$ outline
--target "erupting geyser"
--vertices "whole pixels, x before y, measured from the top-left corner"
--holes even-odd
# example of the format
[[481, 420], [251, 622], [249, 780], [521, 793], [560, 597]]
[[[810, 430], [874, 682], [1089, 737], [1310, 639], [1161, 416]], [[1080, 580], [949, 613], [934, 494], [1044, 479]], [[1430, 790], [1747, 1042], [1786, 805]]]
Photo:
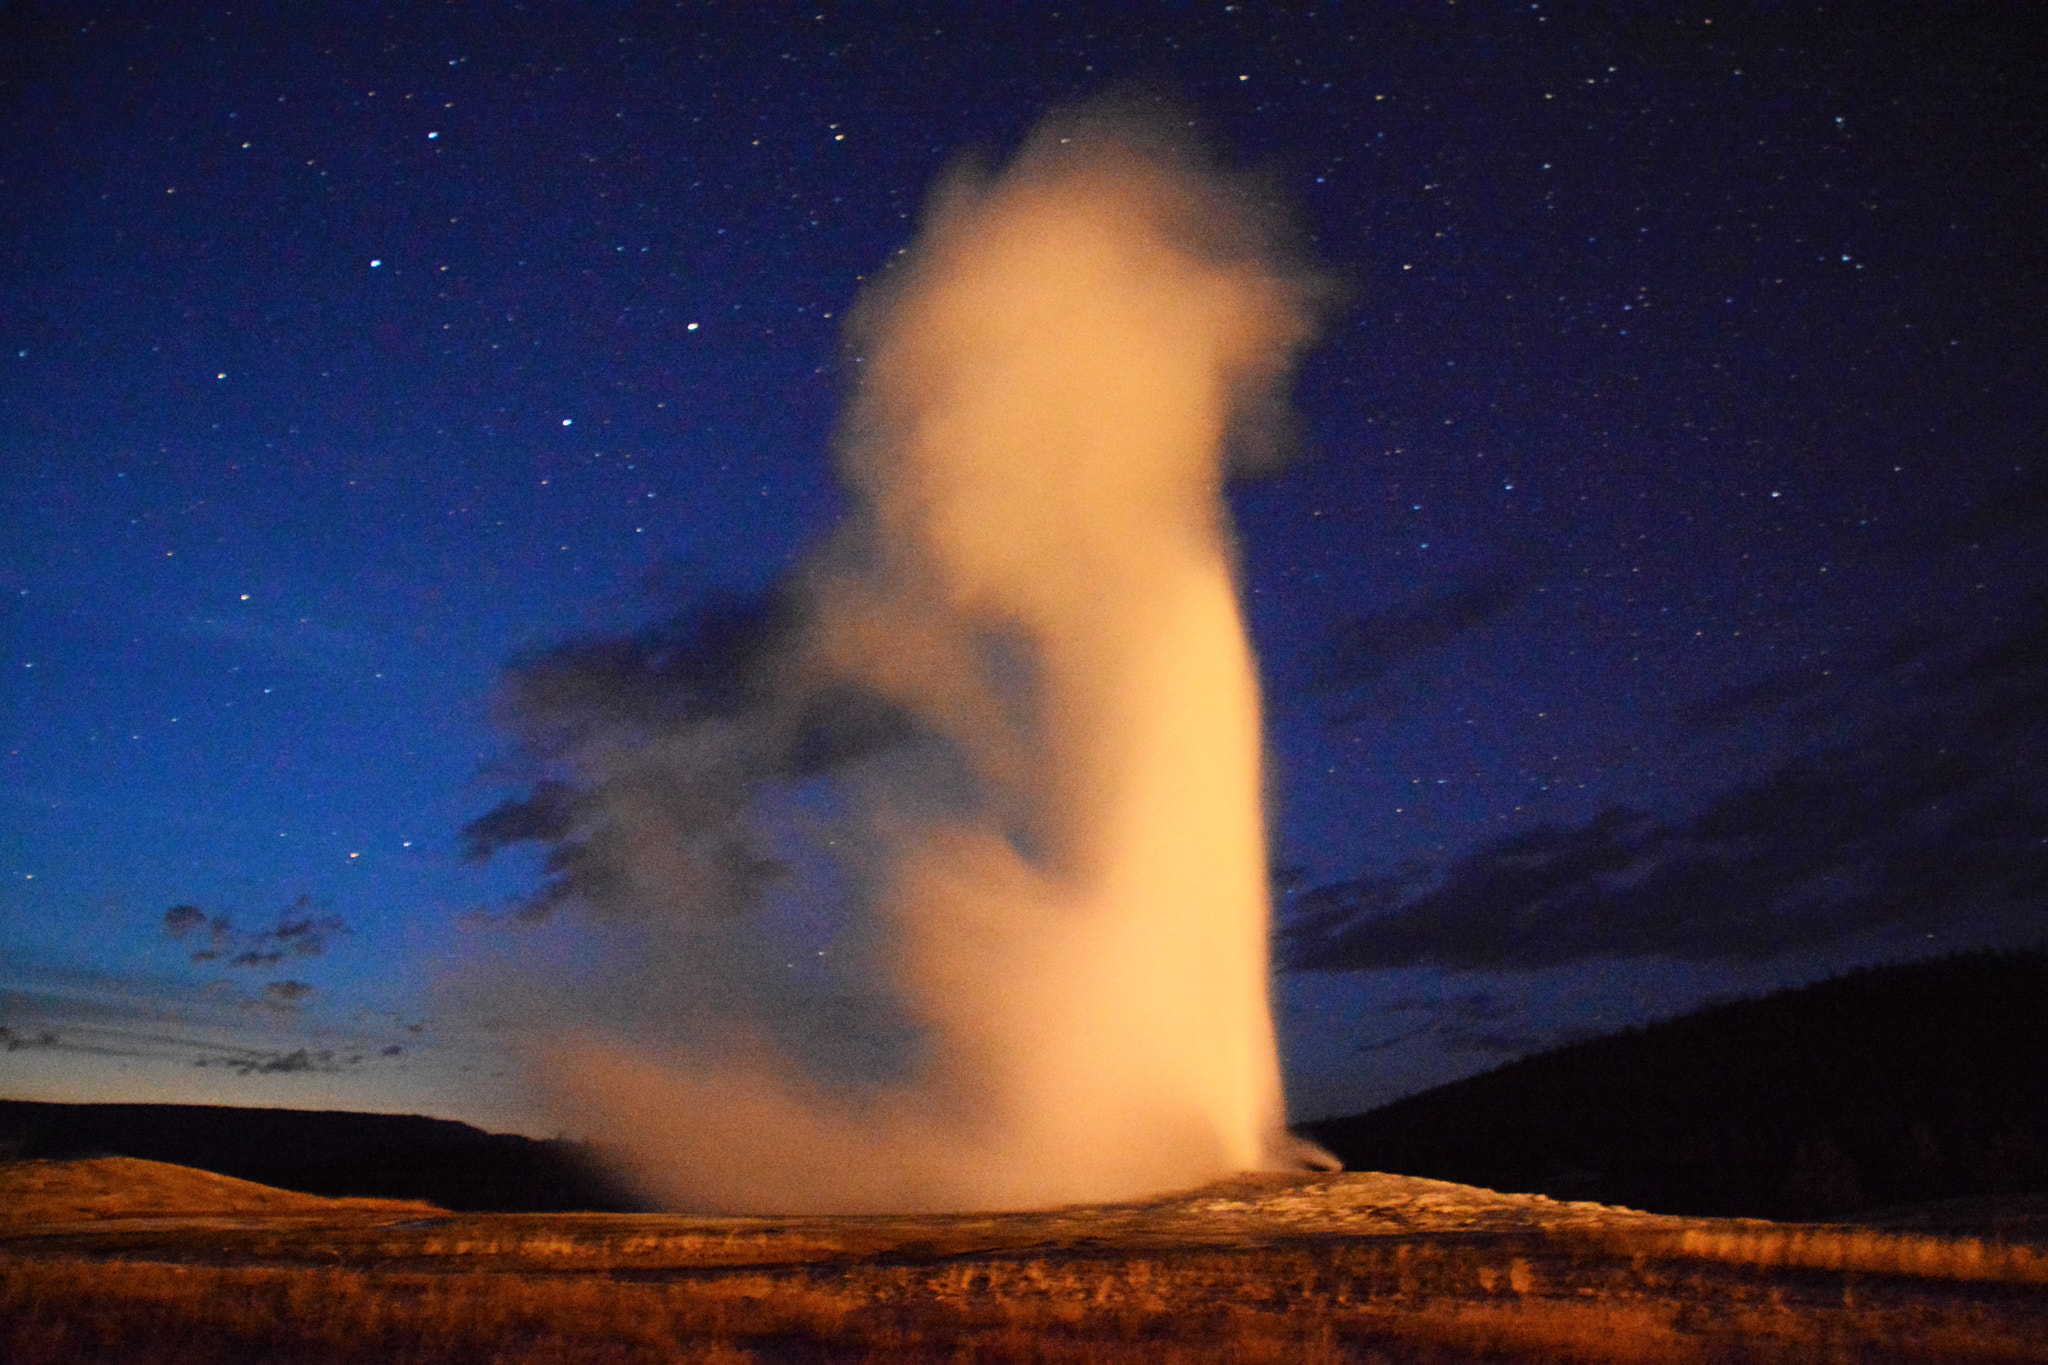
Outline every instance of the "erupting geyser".
[[[641, 1001], [633, 1010], [568, 1012], [543, 1051], [538, 1075], [583, 1129], [615, 1143], [647, 1191], [673, 1206], [768, 1212], [1018, 1207], [1137, 1196], [1241, 1170], [1319, 1163], [1320, 1155], [1287, 1135], [1268, 992], [1268, 898], [1257, 680], [1239, 611], [1222, 487], [1228, 465], [1271, 443], [1279, 387], [1312, 322], [1314, 282], [1277, 259], [1264, 215], [1153, 124], [1096, 112], [1051, 119], [999, 176], [957, 175], [938, 191], [919, 240], [860, 304], [849, 327], [857, 378], [838, 453], [858, 510], [791, 583], [772, 627], [723, 660], [738, 682], [707, 688], [702, 665], [651, 645], [565, 651], [514, 678], [514, 709], [559, 779], [478, 824], [480, 845], [537, 837], [556, 843], [554, 901], [587, 902], [630, 920], [645, 964], [611, 986]], [[842, 866], [833, 884], [872, 927], [864, 988], [887, 995], [911, 1039], [884, 1072], [856, 1081], [821, 1073], [732, 1005], [755, 988], [716, 979], [740, 918], [769, 913], [763, 822]]]

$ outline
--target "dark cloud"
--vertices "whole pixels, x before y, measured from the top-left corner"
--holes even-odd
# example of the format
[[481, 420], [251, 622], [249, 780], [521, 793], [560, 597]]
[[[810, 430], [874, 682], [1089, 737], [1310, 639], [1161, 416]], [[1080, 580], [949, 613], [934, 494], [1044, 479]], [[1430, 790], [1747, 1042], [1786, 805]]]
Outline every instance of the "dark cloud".
[[1404, 1023], [1384, 1035], [1368, 1038], [1352, 1046], [1354, 1054], [1384, 1052], [1410, 1043], [1425, 1042], [1441, 1052], [1519, 1055], [1558, 1042], [1556, 1030], [1516, 1026], [1523, 1012], [1515, 1002], [1491, 991], [1481, 990], [1443, 996], [1401, 996], [1381, 1007], [1379, 1012], [1396, 1017], [1425, 1015], [1425, 1023]]
[[1481, 990], [1440, 997], [1402, 996], [1391, 1001], [1381, 1008], [1392, 1013], [1426, 1012], [1441, 1017], [1454, 1018], [1471, 1022], [1491, 1022], [1511, 1017], [1515, 1011], [1514, 1003], [1493, 992]]
[[1940, 634], [1923, 626], [1912, 626], [1897, 631], [1880, 646], [1873, 659], [1873, 666], [1880, 673], [1887, 676], [1913, 669], [1933, 654], [1941, 644]]
[[1578, 1032], [1553, 1027], [1517, 1026], [1511, 1021], [1495, 1024], [1468, 1024], [1449, 1018], [1434, 1023], [1427, 1032], [1438, 1050], [1449, 1055], [1477, 1055], [1489, 1058], [1523, 1056], [1577, 1040]]
[[[1901, 627], [1859, 657], [1849, 656], [1830, 669], [1812, 665], [1771, 673], [1746, 683], [1718, 691], [1679, 709], [1674, 718], [1683, 731], [1698, 733], [1731, 729], [1773, 716], [1816, 728], [1845, 708], [1845, 694], [1861, 689], [1869, 699], [1861, 704], [1870, 708], [1912, 706], [1915, 698], [1934, 700], [1949, 692], [1966, 698], [1973, 675], [2016, 651], [2024, 660], [2037, 642], [2023, 623], [2010, 639], [2004, 638], [1974, 654], [1953, 655], [1954, 642], [1922, 624]], [[2045, 613], [2038, 599], [2023, 599], [2019, 606], [2022, 621]]]
[[[516, 664], [508, 673], [502, 714], [528, 761], [542, 771], [522, 795], [502, 803], [464, 828], [465, 857], [476, 862], [524, 841], [547, 845], [544, 886], [519, 908], [518, 918], [543, 919], [567, 904], [631, 916], [650, 901], [670, 904], [676, 887], [688, 888], [695, 909], [716, 917], [747, 909], [788, 872], [784, 864], [761, 848], [755, 804], [770, 785], [802, 783], [923, 738], [903, 707], [853, 686], [822, 684], [803, 675], [800, 646], [806, 623], [792, 582], [752, 599], [700, 603], [633, 635], [574, 641]], [[642, 885], [639, 878], [655, 863], [665, 871], [659, 885]]]
[[0, 1025], [0, 1045], [6, 1052], [14, 1052], [37, 1047], [57, 1047], [60, 1043], [60, 1036], [52, 1030], [38, 1030], [31, 1033], [15, 1031]]
[[1352, 1051], [1357, 1054], [1367, 1054], [1386, 1051], [1432, 1034], [1433, 1030], [1429, 1025], [1409, 1027], [1386, 1035], [1364, 1039], [1353, 1045]]
[[467, 861], [482, 861], [497, 851], [525, 842], [551, 842], [566, 838], [576, 826], [576, 791], [565, 782], [545, 780], [535, 783], [524, 797], [504, 802], [469, 824], [463, 832]]
[[588, 637], [567, 642], [516, 661], [508, 673], [503, 712], [522, 740], [534, 741], [543, 757], [572, 751], [580, 741], [629, 733], [651, 736], [663, 733], [678, 720], [742, 716], [757, 710], [774, 688], [773, 666], [802, 625], [789, 590], [779, 586], [752, 598], [721, 596], [690, 603], [671, 616], [625, 636]]
[[297, 918], [286, 916], [269, 933], [270, 937], [293, 955], [302, 957], [322, 955], [326, 952], [329, 935], [347, 932], [345, 925], [339, 916], [314, 917], [305, 915]]
[[290, 1031], [313, 987], [303, 982], [279, 981], [254, 998], [232, 982], [216, 982], [196, 996], [188, 987], [138, 982], [92, 974], [81, 977], [60, 974], [47, 985], [15, 990], [0, 984], [0, 1016], [10, 1023], [0, 1027], [0, 1052], [42, 1048], [69, 1056], [229, 1070], [246, 1076], [308, 1070], [338, 1070], [371, 1048], [361, 1041], [350, 1041], [344, 1053], [300, 1045], [311, 1040]]
[[1911, 645], [1893, 652], [1904, 675], [1895, 704], [1851, 742], [1798, 757], [1758, 780], [1727, 790], [1687, 820], [1614, 807], [1581, 827], [1546, 825], [1503, 838], [1450, 864], [1323, 885], [1295, 896], [1284, 918], [1284, 958], [1296, 970], [1343, 970], [1432, 964], [1455, 969], [1553, 967], [1599, 958], [1655, 956], [1698, 961], [1758, 960], [1860, 937], [1973, 935], [2018, 940], [2048, 936], [2048, 594], [2023, 602], [1997, 633], [1968, 648]]
[[195, 1062], [195, 1066], [224, 1065], [243, 1075], [289, 1074], [314, 1072], [331, 1074], [340, 1072], [344, 1067], [332, 1051], [323, 1049], [315, 1051], [302, 1048], [286, 1053], [256, 1054], [226, 1059], [203, 1060]]
[[1719, 691], [1681, 708], [1676, 718], [1683, 730], [1698, 732], [1729, 728], [1740, 724], [1760, 713], [1774, 712], [1786, 707], [1808, 702], [1830, 690], [1830, 677], [1817, 668], [1769, 674], [1752, 682]]
[[209, 916], [195, 905], [175, 905], [162, 917], [165, 930], [172, 938], [183, 940], [205, 925], [204, 945], [191, 953], [192, 962], [226, 961], [229, 966], [251, 968], [273, 966], [289, 959], [324, 955], [333, 936], [349, 932], [339, 915], [315, 916], [313, 898], [302, 894], [272, 928], [259, 930], [237, 930], [227, 914]]
[[547, 772], [524, 795], [502, 803], [464, 828], [465, 856], [475, 862], [522, 842], [547, 844], [544, 885], [521, 906], [521, 917], [542, 920], [567, 903], [616, 910], [637, 899], [629, 870], [634, 846], [654, 842], [671, 849], [677, 882], [725, 898], [721, 910], [742, 909], [778, 870], [745, 832], [744, 813], [755, 783], [774, 763], [765, 749], [766, 727], [749, 721], [767, 707], [770, 661], [793, 626], [784, 598], [769, 594], [753, 601], [700, 604], [629, 636], [576, 640], [518, 662], [508, 673], [501, 712], [529, 759]]
[[1396, 674], [1415, 660], [1445, 646], [1461, 636], [1487, 627], [1507, 613], [1524, 595], [1523, 584], [1495, 574], [1423, 598], [1410, 604], [1358, 618], [1337, 629], [1325, 644], [1314, 674], [1316, 689], [1339, 701], [1338, 720], [1348, 720], [1383, 704]]

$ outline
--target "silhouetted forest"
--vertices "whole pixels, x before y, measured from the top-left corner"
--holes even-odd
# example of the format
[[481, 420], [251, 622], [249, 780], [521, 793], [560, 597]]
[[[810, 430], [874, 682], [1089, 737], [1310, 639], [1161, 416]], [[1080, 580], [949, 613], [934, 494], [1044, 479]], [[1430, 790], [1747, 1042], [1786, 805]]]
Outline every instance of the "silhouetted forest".
[[415, 1116], [157, 1104], [63, 1104], [0, 1100], [0, 1158], [123, 1156], [181, 1164], [282, 1188], [321, 1195], [418, 1198], [455, 1211], [623, 1211], [638, 1207], [630, 1196], [605, 1177], [586, 1144], [488, 1133], [466, 1124]]
[[1438, 1178], [1503, 1190], [1613, 1203], [1673, 1214], [1830, 1220], [1898, 1205], [1969, 1196], [2048, 1192], [2048, 950], [1979, 953], [1880, 967], [1557, 1049], [1354, 1116], [1302, 1126], [1350, 1167]]

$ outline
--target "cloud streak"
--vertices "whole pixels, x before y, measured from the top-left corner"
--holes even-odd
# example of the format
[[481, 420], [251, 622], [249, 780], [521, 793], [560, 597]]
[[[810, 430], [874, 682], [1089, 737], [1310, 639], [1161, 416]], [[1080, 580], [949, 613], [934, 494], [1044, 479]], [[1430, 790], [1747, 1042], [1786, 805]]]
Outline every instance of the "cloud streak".
[[1323, 647], [1315, 671], [1314, 686], [1337, 704], [1333, 718], [1341, 723], [1358, 720], [1394, 701], [1394, 680], [1406, 667], [1468, 634], [1485, 629], [1507, 615], [1524, 599], [1525, 586], [1503, 575], [1488, 575], [1447, 590], [1428, 594], [1411, 603], [1357, 617], [1335, 630]]
[[[1553, 967], [1602, 958], [1661, 957], [1698, 961], [1751, 961], [1865, 938], [1905, 945], [1967, 932], [1992, 941], [2028, 941], [2048, 932], [2040, 914], [2048, 889], [2048, 806], [2038, 775], [2048, 769], [2048, 596], [2036, 595], [1989, 635], [1965, 647], [1916, 639], [1882, 652], [1890, 701], [1854, 739], [1805, 755], [1715, 797], [1687, 819], [1613, 807], [1583, 826], [1546, 825], [1499, 840], [1449, 864], [1331, 883], [1299, 893], [1286, 915], [1285, 960], [1297, 970], [1343, 970], [1428, 965], [1458, 969]], [[1717, 729], [1759, 712], [1821, 704], [1811, 680], [1774, 679], [1700, 709], [1694, 723]]]
[[360, 1066], [378, 1050], [364, 1045], [276, 1043], [260, 1036], [299, 1014], [297, 1005], [314, 992], [303, 982], [276, 983], [257, 999], [216, 991], [195, 999], [170, 987], [104, 981], [87, 988], [0, 988], [0, 1016], [10, 1021], [0, 1028], [0, 1050], [10, 1053], [37, 1051], [71, 1057], [164, 1064], [180, 1068], [223, 1069], [247, 1076], [311, 1071], [338, 1073]]
[[193, 963], [219, 962], [226, 966], [249, 968], [276, 966], [288, 960], [324, 956], [332, 937], [350, 932], [341, 917], [314, 915], [312, 898], [303, 894], [272, 928], [260, 930], [237, 930], [226, 914], [210, 915], [193, 904], [174, 905], [162, 918], [163, 930], [176, 941], [196, 940], [199, 945], [190, 951]]

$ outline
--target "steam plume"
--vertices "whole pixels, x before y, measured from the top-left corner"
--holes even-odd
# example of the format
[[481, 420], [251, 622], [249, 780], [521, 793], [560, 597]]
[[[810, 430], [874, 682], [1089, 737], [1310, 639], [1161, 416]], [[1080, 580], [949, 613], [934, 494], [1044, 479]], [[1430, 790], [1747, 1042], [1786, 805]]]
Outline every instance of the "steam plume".
[[1001, 175], [955, 174], [935, 195], [919, 242], [860, 304], [848, 329], [858, 377], [838, 447], [857, 510], [765, 611], [700, 612], [633, 640], [569, 646], [514, 675], [514, 715], [554, 777], [471, 827], [479, 852], [529, 837], [550, 843], [553, 879], [537, 906], [574, 905], [611, 917], [639, 957], [608, 968], [602, 1006], [568, 992], [551, 1003], [540, 1079], [582, 1126], [614, 1140], [649, 1193], [673, 1206], [789, 1211], [1013, 1207], [1126, 1197], [1314, 1157], [1286, 1135], [1268, 992], [1268, 909], [1256, 678], [1236, 600], [1222, 488], [1227, 462], [1263, 456], [1288, 363], [1311, 329], [1312, 281], [1278, 261], [1263, 214], [1156, 126], [1099, 111], [1050, 119]]

